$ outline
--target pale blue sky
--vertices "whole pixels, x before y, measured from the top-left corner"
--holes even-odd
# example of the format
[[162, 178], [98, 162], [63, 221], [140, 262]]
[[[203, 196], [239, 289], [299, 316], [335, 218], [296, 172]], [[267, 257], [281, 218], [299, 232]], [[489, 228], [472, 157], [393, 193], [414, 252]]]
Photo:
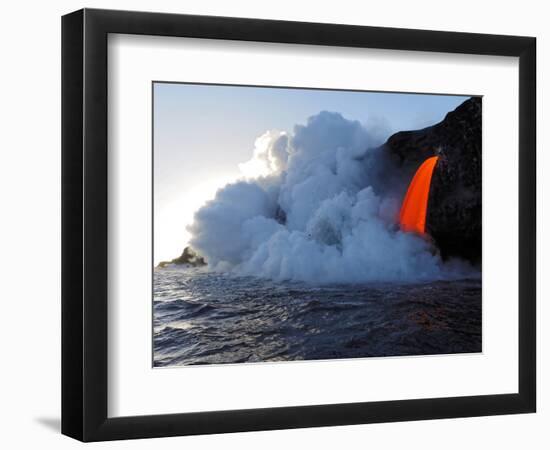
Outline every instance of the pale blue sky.
[[186, 244], [188, 237], [185, 228], [197, 207], [214, 194], [216, 187], [239, 176], [238, 164], [250, 160], [256, 138], [268, 130], [292, 131], [295, 124], [305, 124], [307, 118], [324, 110], [338, 112], [348, 119], [358, 120], [369, 127], [376, 126], [388, 130], [389, 134], [399, 131], [416, 129], [431, 125], [443, 119], [446, 113], [454, 109], [469, 97], [463, 96], [389, 93], [206, 85], [167, 83], [154, 83], [154, 153], [155, 225], [155, 262], [177, 256]]

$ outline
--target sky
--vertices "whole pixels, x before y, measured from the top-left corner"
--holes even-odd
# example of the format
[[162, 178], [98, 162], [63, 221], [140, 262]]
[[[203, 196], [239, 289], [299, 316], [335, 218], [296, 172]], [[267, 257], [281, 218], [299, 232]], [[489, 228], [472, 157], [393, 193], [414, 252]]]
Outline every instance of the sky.
[[338, 112], [347, 119], [359, 121], [383, 140], [398, 131], [419, 129], [440, 122], [446, 114], [470, 97], [454, 95], [439, 95], [277, 88], [166, 83], [154, 83], [153, 119], [154, 135], [153, 146], [154, 170], [154, 263], [178, 257], [190, 238], [185, 226], [192, 223], [194, 212], [215, 195], [216, 190], [241, 176], [239, 165], [251, 159], [256, 139], [270, 129], [291, 132], [295, 124], [305, 124], [308, 118], [322, 111]]

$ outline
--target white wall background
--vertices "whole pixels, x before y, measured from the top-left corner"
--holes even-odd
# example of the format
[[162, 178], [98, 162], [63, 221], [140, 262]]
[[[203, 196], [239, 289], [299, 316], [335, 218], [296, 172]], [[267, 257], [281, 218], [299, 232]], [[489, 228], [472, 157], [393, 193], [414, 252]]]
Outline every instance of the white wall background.
[[543, 180], [543, 168], [549, 169], [550, 159], [542, 150], [550, 138], [543, 109], [550, 104], [546, 75], [550, 69], [550, 32], [544, 2], [534, 0], [489, 2], [465, 0], [458, 2], [397, 0], [371, 3], [349, 0], [327, 3], [292, 0], [260, 1], [234, 0], [168, 1], [121, 0], [101, 1], [89, 0], [83, 3], [74, 1], [36, 2], [4, 2], [0, 19], [1, 46], [0, 93], [0, 191], [2, 210], [0, 225], [0, 271], [2, 278], [0, 325], [0, 429], [0, 443], [3, 448], [72, 448], [82, 445], [59, 434], [60, 400], [60, 15], [82, 7], [150, 10], [170, 12], [312, 21], [537, 36], [538, 50], [539, 250], [539, 412], [534, 415], [510, 416], [341, 427], [148, 440], [96, 444], [93, 448], [178, 448], [185, 446], [200, 449], [223, 448], [287, 448], [316, 447], [438, 449], [490, 448], [507, 449], [517, 448], [542, 449], [550, 446], [550, 391], [544, 381], [550, 374], [550, 357], [547, 352], [549, 309], [543, 300], [550, 286], [544, 279], [549, 259], [542, 254], [550, 250], [549, 238], [541, 233], [550, 219], [543, 199], [547, 197], [550, 183]]

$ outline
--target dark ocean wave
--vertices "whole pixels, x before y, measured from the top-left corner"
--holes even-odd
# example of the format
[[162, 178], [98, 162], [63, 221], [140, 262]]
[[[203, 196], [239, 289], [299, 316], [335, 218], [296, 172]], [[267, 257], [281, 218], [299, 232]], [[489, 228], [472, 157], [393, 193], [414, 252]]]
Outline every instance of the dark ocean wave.
[[412, 284], [385, 283], [362, 285], [309, 286], [303, 283], [277, 283], [252, 277], [239, 277], [209, 272], [204, 269], [161, 269], [154, 273], [154, 363], [155, 367], [192, 364], [216, 364], [250, 362], [437, 354], [481, 352], [481, 279], [471, 279]]

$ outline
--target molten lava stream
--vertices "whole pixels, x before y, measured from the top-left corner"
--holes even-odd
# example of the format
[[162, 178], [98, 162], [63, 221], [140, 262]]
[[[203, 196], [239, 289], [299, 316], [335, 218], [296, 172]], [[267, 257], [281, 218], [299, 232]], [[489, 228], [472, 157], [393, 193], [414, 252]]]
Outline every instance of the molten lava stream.
[[433, 156], [424, 161], [415, 174], [409, 186], [400, 211], [399, 222], [402, 230], [409, 232], [416, 232], [420, 234], [425, 234], [426, 219], [432, 174], [438, 160], [438, 156]]

